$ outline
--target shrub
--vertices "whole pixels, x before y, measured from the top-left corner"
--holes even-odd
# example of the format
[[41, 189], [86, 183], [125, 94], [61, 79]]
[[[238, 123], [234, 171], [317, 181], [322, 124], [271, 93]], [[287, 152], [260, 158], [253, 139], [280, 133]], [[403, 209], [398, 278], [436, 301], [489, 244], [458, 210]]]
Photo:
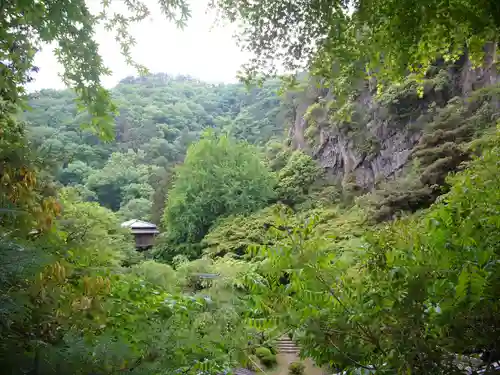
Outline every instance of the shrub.
[[298, 150], [292, 154], [285, 167], [278, 172], [278, 183], [276, 187], [276, 192], [279, 200], [288, 205], [293, 205], [303, 201], [309, 192], [311, 185], [321, 176], [321, 170], [313, 159], [308, 155]]
[[265, 155], [268, 167], [273, 171], [281, 170], [284, 167], [292, 152], [292, 150], [284, 142], [280, 142], [272, 140], [265, 144]]
[[277, 363], [276, 358], [276, 357], [269, 348], [265, 347], [258, 347], [260, 348], [256, 348], [255, 353], [256, 356], [264, 366], [269, 367], [267, 368], [271, 367]]
[[304, 133], [304, 136], [308, 142], [309, 145], [313, 146], [316, 140], [316, 138], [320, 133], [320, 128], [319, 128], [317, 123], [312, 120], [308, 122], [308, 125]]
[[304, 374], [305, 366], [302, 362], [292, 362], [288, 367], [290, 375], [302, 375]]
[[272, 356], [272, 353], [270, 349], [266, 347], [259, 347], [255, 349], [255, 354], [258, 358], [262, 360], [263, 358], [268, 356]]
[[220, 220], [209, 232], [202, 241], [202, 245], [204, 248], [204, 253], [210, 257], [215, 258], [230, 254], [237, 256], [245, 256], [248, 246], [259, 244], [260, 245], [274, 242], [273, 236], [268, 235], [268, 226], [271, 224], [276, 225], [276, 215], [289, 215], [289, 208], [283, 205], [276, 204], [254, 213], [250, 215], [236, 215]]
[[176, 274], [172, 267], [166, 264], [159, 263], [153, 260], [148, 260], [136, 265], [131, 268], [131, 272], [137, 276], [155, 285], [161, 286], [163, 288], [170, 291], [176, 288], [177, 279], [176, 278]]
[[273, 354], [269, 354], [271, 355], [261, 358], [261, 360], [262, 364], [269, 368], [273, 366], [277, 363], [276, 356]]

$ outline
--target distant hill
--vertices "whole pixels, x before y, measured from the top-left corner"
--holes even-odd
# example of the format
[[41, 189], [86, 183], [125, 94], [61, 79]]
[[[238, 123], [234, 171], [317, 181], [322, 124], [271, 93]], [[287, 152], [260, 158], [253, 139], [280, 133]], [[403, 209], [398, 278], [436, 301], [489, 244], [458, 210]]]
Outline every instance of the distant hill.
[[[111, 90], [120, 114], [115, 118], [115, 140], [110, 143], [103, 143], [94, 135], [79, 126], [88, 119], [86, 112], [78, 113], [72, 91], [43, 90], [33, 95], [30, 100], [31, 110], [22, 115], [29, 124], [29, 136], [32, 146], [40, 151], [44, 158], [53, 162], [56, 179], [62, 184], [78, 186], [91, 199], [96, 199], [107, 207], [118, 210], [133, 199], [145, 199], [154, 192], [160, 190], [161, 181], [166, 180], [170, 168], [183, 160], [188, 145], [195, 141], [206, 128], [214, 128], [219, 131], [228, 132], [236, 138], [255, 144], [263, 144], [272, 138], [282, 139], [288, 110], [278, 93], [280, 81], [269, 81], [261, 88], [247, 89], [243, 84], [209, 84], [191, 77], [157, 74], [143, 77], [127, 77]], [[132, 184], [150, 184], [150, 187], [134, 187], [140, 192], [131, 192], [126, 199], [123, 187]], [[117, 166], [129, 165], [128, 175], [118, 176]], [[107, 178], [119, 185], [109, 190], [102, 185]], [[165, 198], [164, 191], [160, 191], [157, 199], [161, 207]], [[134, 169], [137, 176], [131, 176], [130, 169]], [[112, 153], [119, 153], [112, 159]]]

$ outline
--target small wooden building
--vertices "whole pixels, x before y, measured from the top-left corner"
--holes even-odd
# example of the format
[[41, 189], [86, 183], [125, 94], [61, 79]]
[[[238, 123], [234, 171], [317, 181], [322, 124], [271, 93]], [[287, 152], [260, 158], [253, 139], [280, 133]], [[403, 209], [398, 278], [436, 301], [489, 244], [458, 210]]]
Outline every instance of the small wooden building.
[[121, 225], [122, 227], [130, 229], [135, 238], [136, 248], [139, 251], [148, 250], [153, 246], [155, 237], [159, 232], [156, 225], [153, 223], [135, 219], [124, 222]]

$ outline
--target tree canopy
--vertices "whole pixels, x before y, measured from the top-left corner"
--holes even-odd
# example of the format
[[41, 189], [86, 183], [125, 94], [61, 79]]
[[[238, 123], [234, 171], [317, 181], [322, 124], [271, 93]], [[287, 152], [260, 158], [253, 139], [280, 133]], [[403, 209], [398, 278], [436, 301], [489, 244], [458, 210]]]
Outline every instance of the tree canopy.
[[169, 192], [163, 220], [163, 224], [168, 230], [169, 239], [175, 244], [199, 242], [217, 219], [234, 214], [251, 212], [264, 206], [274, 195], [273, 187], [275, 183], [274, 177], [259, 158], [257, 149], [244, 142], [237, 142], [226, 136], [217, 136], [209, 132], [204, 138], [189, 147], [184, 163], [177, 168], [176, 175], [172, 187]]
[[345, 93], [359, 80], [368, 76], [377, 77], [379, 83], [403, 79], [408, 73], [416, 73], [423, 77], [429, 67], [439, 58], [453, 63], [466, 51], [477, 66], [483, 62], [485, 44], [490, 43], [494, 49], [500, 29], [500, 5], [494, 0], [411, 1], [371, 0], [352, 1], [348, 0], [324, 1], [294, 1], [282, 2], [267, 0], [251, 2], [236, 0], [213, 0], [211, 4], [227, 18], [243, 25], [238, 36], [244, 48], [253, 53], [253, 57], [245, 67], [246, 78], [258, 78], [276, 74], [281, 66], [291, 72], [307, 70], [314, 76], [325, 78], [332, 83], [337, 93]]
[[121, 213], [124, 220], [135, 214], [146, 220], [153, 218], [158, 223], [163, 210], [167, 185], [175, 165], [182, 162], [189, 144], [198, 139], [204, 130], [210, 128], [230, 133], [234, 138], [262, 146], [270, 139], [282, 139], [288, 113], [286, 100], [277, 94], [279, 81], [268, 82], [261, 88], [257, 87], [247, 90], [242, 84], [226, 84], [212, 85], [190, 77], [158, 74], [141, 77], [125, 77], [111, 92], [119, 113], [114, 120], [115, 126], [113, 140], [106, 143], [79, 125], [88, 119], [88, 114], [78, 114], [73, 101], [75, 97], [71, 91], [44, 90], [30, 97], [29, 104], [32, 108], [22, 113], [29, 126], [28, 135], [31, 147], [52, 162], [52, 172], [57, 180], [64, 185], [79, 186], [88, 198]]
[[[320, 364], [331, 364], [339, 370], [355, 371], [362, 369], [393, 373], [443, 374], [460, 373], [460, 368], [473, 365], [474, 359], [466, 356], [480, 352], [489, 364], [498, 359], [496, 348], [498, 329], [498, 242], [499, 217], [495, 207], [498, 202], [499, 134], [497, 130], [492, 147], [466, 169], [451, 178], [452, 189], [441, 201], [419, 215], [404, 218], [377, 228], [366, 228], [361, 238], [347, 238], [346, 233], [353, 233], [353, 227], [345, 227], [348, 216], [338, 218], [325, 228], [325, 218], [315, 214], [299, 224], [286, 219], [281, 221], [281, 227], [289, 228], [287, 236], [282, 236], [280, 241], [257, 246], [252, 255], [266, 258], [259, 266], [264, 280], [249, 283], [252, 293], [260, 295], [255, 300], [271, 323], [283, 328], [296, 327], [296, 339], [302, 344], [303, 354], [314, 357]], [[343, 223], [345, 228], [332, 232], [332, 225]], [[288, 274], [288, 283], [281, 283], [284, 271]]]
[[[133, 62], [129, 51], [135, 42], [128, 30], [131, 24], [144, 20], [151, 13], [143, 2], [125, 1], [127, 12], [109, 14], [112, 1], [104, 1], [97, 12], [92, 12], [84, 0], [77, 1], [62, 1], [55, 4], [49, 1], [6, 2], [1, 10], [1, 55], [2, 79], [0, 83], [3, 99], [15, 105], [21, 104], [25, 93], [24, 84], [32, 80], [33, 74], [37, 69], [34, 65], [34, 57], [37, 51], [45, 45], [56, 42], [55, 56], [64, 69], [62, 76], [65, 84], [73, 88], [77, 94], [78, 110], [86, 110], [91, 116], [85, 125], [105, 139], [112, 138], [112, 120], [116, 110], [109, 93], [101, 84], [101, 78], [110, 72], [100, 56], [94, 34], [97, 25], [102, 24], [109, 30], [113, 30], [120, 45], [122, 53], [127, 62], [142, 70], [145, 68]], [[158, 4], [165, 17], [175, 22], [180, 27], [184, 26], [190, 15], [186, 2], [182, 1], [159, 1]]]

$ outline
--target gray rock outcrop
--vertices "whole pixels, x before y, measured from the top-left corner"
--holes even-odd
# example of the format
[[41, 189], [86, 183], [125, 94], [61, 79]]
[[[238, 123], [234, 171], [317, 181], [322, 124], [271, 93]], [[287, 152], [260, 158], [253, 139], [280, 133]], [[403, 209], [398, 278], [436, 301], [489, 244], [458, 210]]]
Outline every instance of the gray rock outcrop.
[[[333, 100], [328, 90], [310, 87], [295, 109], [295, 116], [290, 132], [291, 144], [294, 149], [302, 149], [311, 154], [325, 170], [330, 178], [344, 184], [351, 183], [364, 190], [372, 190], [377, 181], [390, 179], [398, 175], [407, 164], [414, 147], [420, 140], [425, 123], [429, 120], [428, 115], [432, 108], [445, 106], [450, 99], [457, 96], [463, 98], [468, 96], [475, 90], [498, 82], [499, 76], [495, 67], [496, 55], [496, 45], [487, 45], [484, 67], [474, 69], [467, 55], [451, 67], [447, 67], [434, 83], [425, 88], [423, 97], [418, 97], [411, 89], [394, 98], [389, 95], [377, 99], [373, 85], [366, 83], [353, 102], [358, 116], [350, 122], [332, 121], [331, 112], [319, 105], [313, 116], [316, 129], [312, 141], [308, 129], [311, 125], [311, 116], [306, 110], [315, 103], [327, 103]], [[445, 80], [439, 83], [439, 78]]]

